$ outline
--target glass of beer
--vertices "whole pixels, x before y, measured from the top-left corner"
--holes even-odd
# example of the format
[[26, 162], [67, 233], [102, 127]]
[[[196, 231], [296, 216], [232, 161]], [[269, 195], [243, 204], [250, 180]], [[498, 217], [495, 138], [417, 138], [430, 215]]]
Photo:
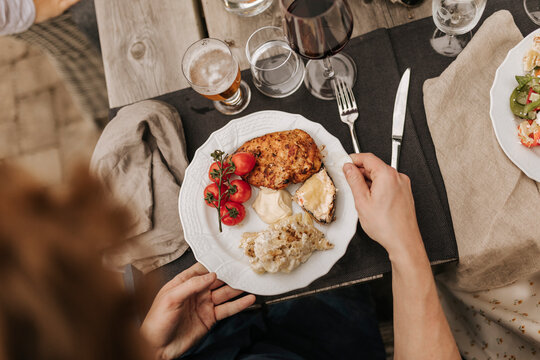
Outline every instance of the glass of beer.
[[196, 42], [189, 47], [183, 57], [182, 64], [183, 73], [191, 86], [195, 91], [213, 101], [215, 108], [222, 113], [228, 115], [238, 114], [246, 108], [249, 103], [251, 96], [251, 92], [249, 86], [242, 80], [239, 65], [228, 46], [220, 40], [210, 38], [206, 38]]

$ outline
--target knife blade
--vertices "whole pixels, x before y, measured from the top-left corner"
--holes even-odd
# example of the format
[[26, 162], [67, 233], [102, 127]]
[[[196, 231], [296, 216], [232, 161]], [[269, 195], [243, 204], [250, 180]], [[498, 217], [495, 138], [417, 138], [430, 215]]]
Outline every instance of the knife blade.
[[396, 95], [393, 117], [392, 130], [392, 147], [391, 166], [398, 171], [398, 167], [400, 151], [403, 135], [406, 112], [408, 92], [410, 79], [410, 68], [407, 68], [400, 81]]

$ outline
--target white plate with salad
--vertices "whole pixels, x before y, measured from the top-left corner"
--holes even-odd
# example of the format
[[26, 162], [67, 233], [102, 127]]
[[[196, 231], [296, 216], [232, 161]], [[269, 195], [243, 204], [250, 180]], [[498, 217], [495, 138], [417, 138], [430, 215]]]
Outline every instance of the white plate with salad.
[[490, 94], [490, 114], [495, 133], [501, 147], [510, 160], [528, 176], [536, 181], [540, 181], [540, 46], [540, 28], [527, 36], [520, 43], [510, 50], [506, 58], [497, 70]]

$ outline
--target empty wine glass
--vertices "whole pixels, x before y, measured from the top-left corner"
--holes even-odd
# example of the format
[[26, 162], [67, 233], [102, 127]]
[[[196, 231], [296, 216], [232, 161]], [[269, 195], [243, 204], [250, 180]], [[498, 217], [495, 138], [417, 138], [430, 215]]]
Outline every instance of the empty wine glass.
[[540, 0], [523, 0], [523, 3], [525, 11], [529, 17], [535, 24], [540, 25]]
[[434, 23], [437, 27], [431, 39], [431, 44], [435, 51], [442, 55], [453, 57], [458, 55], [472, 38], [471, 30], [476, 26], [485, 8], [486, 0], [433, 0], [432, 7]]

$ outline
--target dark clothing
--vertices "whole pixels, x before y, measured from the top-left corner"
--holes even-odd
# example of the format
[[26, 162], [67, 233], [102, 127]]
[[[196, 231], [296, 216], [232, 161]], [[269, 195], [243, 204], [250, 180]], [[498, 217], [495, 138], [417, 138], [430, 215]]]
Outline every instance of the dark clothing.
[[182, 359], [239, 359], [243, 360], [266, 359], [285, 359], [290, 360], [313, 359], [385, 359], [384, 347], [381, 339], [368, 285], [363, 284], [267, 306], [258, 310], [246, 311], [219, 322], [201, 342], [182, 357]]

